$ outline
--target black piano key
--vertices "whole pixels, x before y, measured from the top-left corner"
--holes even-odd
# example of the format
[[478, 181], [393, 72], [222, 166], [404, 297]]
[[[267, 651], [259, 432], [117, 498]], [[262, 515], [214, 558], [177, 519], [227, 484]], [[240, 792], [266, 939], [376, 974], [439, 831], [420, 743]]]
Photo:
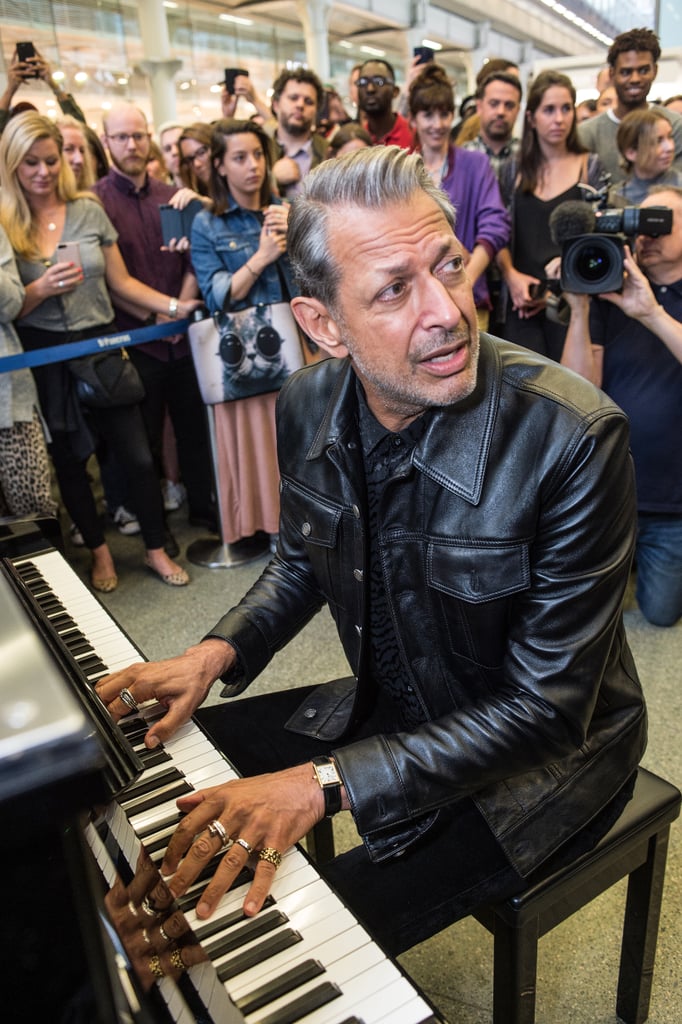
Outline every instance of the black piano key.
[[248, 922], [238, 929], [228, 929], [227, 933], [207, 942], [202, 942], [202, 947], [210, 959], [215, 959], [237, 950], [255, 939], [267, 934], [287, 923], [289, 919], [280, 910], [271, 910], [260, 914], [248, 920]]
[[148, 810], [193, 791], [193, 787], [184, 780], [170, 785], [162, 787], [153, 793], [128, 802], [124, 793], [119, 802], [129, 817]]
[[76, 660], [81, 671], [87, 676], [89, 676], [96, 672], [107, 671], [107, 668], [97, 655], [93, 654], [80, 656], [75, 659]]
[[171, 766], [148, 778], [144, 778], [126, 788], [125, 792], [121, 795], [120, 800], [122, 806], [142, 795], [156, 791], [160, 787], [175, 781], [185, 779], [184, 775], [178, 768]]
[[325, 969], [319, 961], [308, 959], [270, 981], [260, 986], [241, 998], [234, 1000], [237, 1007], [245, 1016], [258, 1010], [277, 999], [292, 992], [301, 985], [325, 973]]
[[78, 655], [87, 653], [92, 654], [93, 649], [90, 643], [78, 631], [61, 636], [62, 642], [74, 657]]
[[171, 756], [162, 746], [152, 749], [144, 748], [139, 755], [142, 762], [145, 768], [153, 767], [162, 763], [172, 760]]
[[300, 933], [291, 929], [285, 929], [256, 944], [252, 949], [237, 955], [224, 964], [216, 966], [216, 972], [220, 980], [224, 982], [259, 964], [296, 944], [302, 940]]
[[[233, 926], [246, 919], [241, 907], [221, 917], [215, 917], [199, 925], [194, 925], [193, 930], [194, 935], [201, 941]], [[265, 900], [263, 904], [263, 910], [274, 905], [275, 901], [270, 894]]]
[[319, 1008], [329, 1003], [340, 996], [342, 992], [334, 982], [324, 981], [314, 988], [303, 994], [278, 1010], [255, 1019], [252, 1024], [293, 1024]]

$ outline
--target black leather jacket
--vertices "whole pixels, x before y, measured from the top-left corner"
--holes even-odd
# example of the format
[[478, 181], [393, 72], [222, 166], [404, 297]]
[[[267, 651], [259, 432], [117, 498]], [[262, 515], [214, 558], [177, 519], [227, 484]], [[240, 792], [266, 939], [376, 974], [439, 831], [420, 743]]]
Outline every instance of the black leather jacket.
[[626, 417], [605, 395], [576, 375], [528, 351], [483, 334], [476, 391], [466, 401], [427, 413], [431, 420], [407, 464], [387, 485], [380, 511], [380, 547], [387, 592], [404, 661], [429, 720], [415, 731], [352, 741], [354, 695], [362, 697], [363, 632], [367, 596], [362, 457], [357, 432], [355, 377], [347, 360], [329, 360], [296, 373], [280, 394], [278, 414], [282, 490], [279, 552], [241, 603], [219, 622], [210, 635], [227, 638], [239, 651], [241, 670], [226, 678], [225, 696], [241, 691], [326, 601], [335, 621], [358, 687], [321, 687], [301, 711], [299, 729], [340, 743], [335, 752], [358, 829], [375, 861], [396, 854], [430, 827], [439, 807], [470, 794], [516, 869], [526, 875], [609, 802], [639, 762], [646, 743], [646, 708], [622, 625], [621, 607], [633, 550], [635, 522], [634, 486]]

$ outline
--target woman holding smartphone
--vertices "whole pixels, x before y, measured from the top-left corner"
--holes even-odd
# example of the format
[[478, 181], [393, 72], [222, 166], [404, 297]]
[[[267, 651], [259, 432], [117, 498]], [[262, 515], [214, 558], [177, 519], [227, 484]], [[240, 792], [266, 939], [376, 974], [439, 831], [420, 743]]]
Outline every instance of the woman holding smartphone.
[[[286, 250], [288, 207], [272, 195], [270, 185], [270, 151], [267, 136], [254, 122], [227, 120], [215, 124], [211, 146], [211, 209], [199, 212], [192, 225], [192, 262], [206, 304], [211, 313], [240, 310], [250, 306], [287, 301], [295, 292]], [[221, 464], [220, 506], [224, 540], [231, 543], [262, 530], [272, 535], [278, 532], [279, 502], [275, 426], [276, 391], [225, 403], [217, 407], [224, 455]]]
[[[109, 292], [152, 312], [188, 316], [197, 302], [182, 302], [153, 290], [128, 274], [116, 243], [116, 233], [95, 196], [77, 191], [71, 169], [63, 155], [63, 137], [52, 121], [30, 110], [11, 119], [0, 140], [0, 219], [13, 249], [26, 295], [15, 324], [25, 350], [39, 349], [108, 333], [114, 316]], [[180, 586], [189, 582], [186, 572], [169, 558], [163, 547], [165, 533], [161, 492], [139, 406], [93, 409], [82, 406], [76, 394], [75, 380], [64, 362], [35, 367], [34, 372], [42, 410], [51, 434], [50, 450], [64, 504], [92, 553], [91, 585], [102, 593], [112, 591], [118, 582], [113, 560], [103, 533], [85, 467], [98, 439], [110, 447], [126, 476], [146, 547], [145, 565], [169, 585]], [[74, 258], [64, 260], [58, 256], [58, 243], [72, 243]]]

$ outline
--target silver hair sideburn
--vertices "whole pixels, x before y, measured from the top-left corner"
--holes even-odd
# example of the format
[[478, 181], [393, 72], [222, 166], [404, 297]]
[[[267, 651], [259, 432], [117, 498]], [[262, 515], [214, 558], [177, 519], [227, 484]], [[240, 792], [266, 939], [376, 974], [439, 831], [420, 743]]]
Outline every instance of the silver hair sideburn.
[[446, 195], [434, 183], [425, 169], [421, 156], [397, 147], [376, 146], [324, 161], [304, 179], [302, 191], [294, 200], [288, 222], [288, 252], [300, 294], [319, 300], [330, 312], [334, 312], [341, 271], [332, 261], [328, 233], [329, 212], [343, 207], [379, 210], [408, 201], [418, 191], [423, 191], [435, 201], [454, 230], [455, 212]]

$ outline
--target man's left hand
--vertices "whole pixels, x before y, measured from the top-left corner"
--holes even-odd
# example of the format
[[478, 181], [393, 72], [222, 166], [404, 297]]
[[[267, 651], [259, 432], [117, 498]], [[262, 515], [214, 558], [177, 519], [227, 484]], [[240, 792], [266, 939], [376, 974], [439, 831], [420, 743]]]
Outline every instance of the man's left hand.
[[659, 305], [654, 295], [648, 280], [637, 264], [629, 247], [624, 246], [624, 265], [625, 271], [622, 292], [601, 293], [600, 297], [611, 302], [618, 307], [627, 315], [637, 320], [642, 320], [656, 312]]
[[[196, 908], [197, 916], [202, 919], [210, 918], [221, 898], [248, 862], [255, 865], [254, 877], [244, 900], [243, 908], [246, 916], [253, 916], [260, 911], [274, 881], [277, 865], [272, 862], [310, 831], [324, 815], [324, 799], [309, 762], [280, 772], [237, 780], [191, 794], [176, 801], [179, 809], [186, 813], [171, 839], [160, 870], [175, 898], [183, 895], [208, 863], [222, 850], [221, 825], [230, 845], [217, 864], [215, 872], [200, 898]], [[270, 859], [261, 859], [261, 850], [269, 853]], [[218, 826], [208, 831], [215, 821]]]

